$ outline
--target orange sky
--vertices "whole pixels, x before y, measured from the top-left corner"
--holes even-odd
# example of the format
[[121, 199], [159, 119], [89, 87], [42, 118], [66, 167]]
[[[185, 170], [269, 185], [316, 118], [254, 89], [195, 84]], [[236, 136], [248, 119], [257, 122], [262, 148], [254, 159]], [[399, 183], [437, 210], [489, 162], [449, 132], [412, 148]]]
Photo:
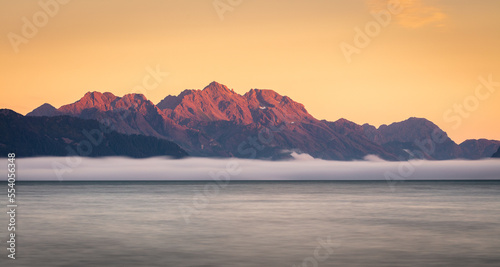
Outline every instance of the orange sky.
[[[156, 104], [168, 94], [177, 94], [187, 88], [201, 89], [215, 79], [242, 94], [252, 88], [270, 88], [303, 103], [311, 114], [319, 119], [336, 120], [343, 117], [357, 123], [384, 124], [403, 120], [413, 116], [428, 118], [445, 130], [457, 143], [469, 138], [500, 139], [500, 126], [497, 118], [500, 113], [500, 87], [475, 89], [480, 85], [479, 77], [493, 76], [491, 80], [500, 82], [500, 20], [498, 16], [500, 1], [486, 0], [475, 3], [463, 0], [400, 0], [402, 11], [392, 15], [388, 24], [370, 37], [370, 43], [351, 55], [349, 64], [341, 48], [345, 44], [355, 47], [356, 27], [364, 32], [367, 25], [377, 27], [371, 13], [389, 11], [386, 0], [250, 0], [205, 0], [201, 1], [131, 0], [126, 1], [114, 0], [42, 0], [49, 8], [42, 8], [36, 0], [3, 1], [0, 11], [0, 82], [2, 86], [0, 106], [24, 114], [46, 102], [59, 106], [76, 101], [88, 91], [108, 91], [120, 96], [132, 92], [148, 74], [148, 67], [168, 73], [157, 86], [142, 92]], [[25, 21], [33, 23], [34, 18], [36, 34], [27, 30]], [[454, 104], [465, 104], [464, 113], [453, 110]]]

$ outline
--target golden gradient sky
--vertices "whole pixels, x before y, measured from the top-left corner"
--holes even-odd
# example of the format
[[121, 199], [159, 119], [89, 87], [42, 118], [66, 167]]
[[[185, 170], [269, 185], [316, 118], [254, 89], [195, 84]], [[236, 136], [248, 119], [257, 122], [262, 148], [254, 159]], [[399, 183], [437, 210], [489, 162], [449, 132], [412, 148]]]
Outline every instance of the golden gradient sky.
[[[146, 68], [159, 65], [161, 70], [170, 74], [153, 90], [145, 91], [145, 95], [156, 104], [168, 94], [177, 94], [185, 89], [200, 89], [215, 80], [242, 94], [252, 88], [269, 88], [304, 104], [310, 113], [318, 119], [335, 120], [345, 118], [360, 124], [369, 123], [376, 126], [406, 119], [411, 116], [428, 118], [446, 131], [457, 142], [472, 138], [500, 139], [500, 86], [492, 93], [485, 88], [481, 92], [482, 99], [475, 102], [474, 97], [479, 77], [492, 75], [493, 81], [500, 81], [500, 0], [486, 0], [475, 2], [460, 0], [399, 0], [404, 10], [392, 18], [360, 53], [352, 55], [352, 62], [348, 63], [340, 48], [342, 42], [353, 45], [356, 27], [364, 29], [366, 24], [375, 20], [369, 12], [387, 10], [385, 0], [243, 0], [220, 18], [211, 0], [126, 0], [73, 0], [59, 8], [27, 43], [19, 44], [17, 54], [9, 40], [10, 33], [22, 36], [23, 16], [30, 21], [44, 11], [37, 1], [23, 0], [12, 1], [0, 0], [0, 60], [1, 108], [9, 108], [24, 114], [46, 102], [58, 107], [76, 101], [88, 91], [108, 91], [120, 96], [132, 92], [147, 74]], [[452, 111], [453, 121], [447, 121], [442, 116], [456, 104], [468, 101], [469, 113], [467, 118]], [[216, 0], [225, 4], [232, 1]]]

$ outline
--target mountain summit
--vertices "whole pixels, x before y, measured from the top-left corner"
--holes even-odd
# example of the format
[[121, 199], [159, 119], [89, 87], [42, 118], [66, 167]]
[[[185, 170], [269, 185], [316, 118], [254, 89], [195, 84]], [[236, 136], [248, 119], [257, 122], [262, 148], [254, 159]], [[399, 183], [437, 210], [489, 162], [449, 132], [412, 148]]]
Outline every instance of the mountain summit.
[[45, 103], [27, 114], [27, 116], [53, 116], [62, 115], [62, 113], [56, 109], [56, 108], [51, 105], [47, 103]]
[[186, 90], [177, 96], [168, 96], [157, 105], [167, 116], [181, 125], [193, 126], [203, 122], [224, 121], [232, 121], [241, 124], [249, 124], [253, 122], [250, 111], [244, 97], [236, 93], [225, 86], [216, 82], [212, 82], [202, 90]]
[[[32, 112], [27, 116], [47, 116], [68, 115], [85, 119], [92, 119], [109, 123], [119, 132], [127, 134], [141, 134], [171, 140], [179, 144], [193, 156], [259, 158], [276, 159], [289, 157], [292, 152], [305, 152], [317, 158], [341, 160], [363, 159], [367, 155], [372, 154], [388, 160], [405, 160], [418, 156], [428, 159], [478, 158], [489, 157], [500, 145], [500, 141], [490, 140], [470, 140], [459, 145], [454, 142], [437, 125], [423, 118], [413, 118], [377, 128], [368, 124], [359, 125], [345, 119], [331, 122], [314, 118], [301, 103], [268, 89], [251, 89], [242, 96], [224, 85], [214, 81], [201, 90], [184, 90], [178, 95], [169, 95], [155, 105], [142, 94], [129, 94], [122, 97], [115, 96], [111, 93], [89, 92], [76, 102], [56, 109], [46, 103]], [[434, 149], [427, 150], [421, 144], [437, 134], [443, 138], [439, 143], [432, 144]]]

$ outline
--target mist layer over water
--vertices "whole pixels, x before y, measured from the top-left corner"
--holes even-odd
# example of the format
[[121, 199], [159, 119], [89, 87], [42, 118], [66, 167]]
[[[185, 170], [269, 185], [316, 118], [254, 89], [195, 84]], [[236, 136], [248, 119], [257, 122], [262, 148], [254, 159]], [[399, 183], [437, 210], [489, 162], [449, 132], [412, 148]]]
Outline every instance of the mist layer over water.
[[[471, 161], [467, 160], [390, 162], [383, 161], [372, 157], [370, 161], [354, 161], [348, 162], [319, 160], [304, 156], [298, 156], [296, 161], [271, 161], [236, 159], [224, 159], [190, 158], [178, 160], [162, 158], [136, 159], [115, 157], [103, 158], [51, 157], [17, 159], [18, 180], [24, 181], [31, 180], [73, 181], [100, 180], [208, 180], [221, 179], [234, 181], [243, 180], [389, 180], [393, 181], [414, 180], [479, 180], [500, 179], [500, 160], [492, 159]], [[2, 177], [6, 177], [6, 169], [2, 167]]]
[[[317, 266], [362, 266], [500, 266], [500, 181], [407, 181], [400, 184], [393, 193], [385, 181], [261, 182], [231, 182], [210, 198], [207, 204], [198, 206], [187, 222], [181, 207], [194, 207], [193, 197], [202, 192], [208, 182], [23, 182], [18, 185], [17, 252], [15, 261], [9, 260], [4, 252], [0, 260], [0, 266], [175, 266]], [[6, 226], [7, 215], [1, 212], [0, 222]], [[0, 205], [7, 205], [5, 197], [0, 199]], [[0, 190], [6, 192], [6, 184], [1, 184]], [[4, 234], [1, 243], [6, 246]]]

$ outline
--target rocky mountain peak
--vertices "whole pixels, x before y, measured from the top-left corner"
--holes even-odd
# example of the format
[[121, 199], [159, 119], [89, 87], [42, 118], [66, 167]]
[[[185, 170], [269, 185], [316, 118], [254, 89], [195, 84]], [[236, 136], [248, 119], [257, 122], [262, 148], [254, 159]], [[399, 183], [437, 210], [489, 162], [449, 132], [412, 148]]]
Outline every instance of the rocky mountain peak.
[[56, 108], [51, 105], [47, 103], [45, 103], [43, 104], [27, 114], [25, 115], [28, 116], [54, 116], [61, 115], [61, 114]]
[[72, 104], [65, 105], [59, 108], [58, 110], [63, 113], [78, 114], [82, 112], [83, 110], [93, 108], [100, 111], [106, 111], [112, 109], [112, 102], [118, 98], [110, 92], [101, 93], [95, 91], [93, 92], [87, 92], [81, 99], [76, 102]]
[[204, 92], [214, 94], [235, 94], [234, 91], [231, 90], [226, 86], [215, 81], [212, 82], [202, 90]]

